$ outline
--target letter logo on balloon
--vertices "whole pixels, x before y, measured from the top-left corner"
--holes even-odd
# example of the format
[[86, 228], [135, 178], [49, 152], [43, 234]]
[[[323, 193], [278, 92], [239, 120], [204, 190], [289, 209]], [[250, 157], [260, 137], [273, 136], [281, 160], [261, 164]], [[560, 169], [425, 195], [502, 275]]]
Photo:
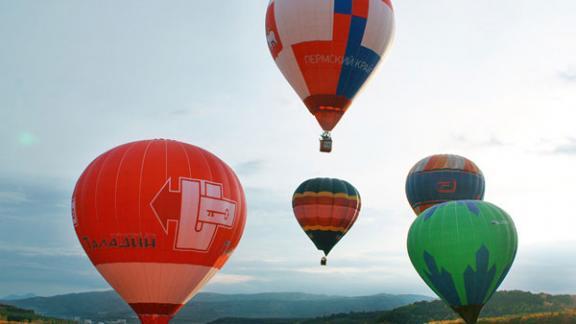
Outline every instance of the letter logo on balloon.
[[222, 184], [196, 179], [180, 178], [179, 186], [176, 190], [172, 190], [172, 181], [170, 177], [150, 203], [152, 210], [166, 234], [168, 234], [168, 226], [172, 221], [176, 226], [176, 238], [174, 244], [174, 250], [184, 250], [209, 251], [211, 245], [219, 227], [232, 228], [235, 218], [237, 202], [223, 198]]
[[448, 180], [440, 181], [437, 184], [437, 192], [442, 193], [455, 193], [457, 188], [457, 184], [456, 180], [452, 179]]

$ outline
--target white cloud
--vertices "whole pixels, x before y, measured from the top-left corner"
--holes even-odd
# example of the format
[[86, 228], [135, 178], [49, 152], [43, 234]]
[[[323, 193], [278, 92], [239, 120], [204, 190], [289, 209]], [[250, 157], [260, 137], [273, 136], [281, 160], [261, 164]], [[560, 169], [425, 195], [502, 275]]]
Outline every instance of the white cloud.
[[6, 191], [0, 191], [0, 204], [21, 204], [26, 202], [27, 200], [26, 194], [22, 192]]
[[377, 273], [382, 273], [388, 271], [391, 267], [382, 266], [376, 267], [372, 266], [362, 267], [337, 267], [331, 266], [321, 267], [316, 266], [312, 267], [297, 268], [292, 271], [311, 274], [354, 274]]
[[61, 256], [62, 257], [87, 257], [84, 251], [78, 248], [60, 247], [31, 246], [22, 246], [16, 245], [12, 243], [0, 242], [0, 252], [4, 253], [8, 253], [15, 254], [23, 256], [32, 257], [40, 256], [55, 257]]
[[569, 70], [562, 71], [558, 73], [559, 77], [563, 80], [570, 83], [576, 82], [576, 70], [574, 69], [567, 69]]
[[248, 275], [232, 274], [218, 273], [210, 280], [210, 284], [219, 284], [230, 285], [244, 283], [257, 280], [258, 279], [253, 276]]

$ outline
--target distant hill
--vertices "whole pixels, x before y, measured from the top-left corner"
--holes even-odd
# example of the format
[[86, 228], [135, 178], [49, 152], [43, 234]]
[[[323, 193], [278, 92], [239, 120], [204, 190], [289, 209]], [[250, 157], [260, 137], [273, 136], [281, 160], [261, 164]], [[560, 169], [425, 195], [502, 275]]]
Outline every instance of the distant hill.
[[17, 294], [13, 294], [2, 297], [0, 297], [0, 300], [17, 300], [31, 298], [35, 297], [37, 296], [31, 293], [26, 293], [28, 294], [20, 294], [22, 295]]
[[20, 323], [27, 322], [42, 323], [65, 324], [70, 324], [74, 322], [68, 321], [55, 318], [51, 318], [39, 315], [34, 312], [35, 311], [22, 309], [13, 306], [0, 304], [0, 323]]
[[[406, 324], [427, 323], [448, 324], [458, 323], [456, 315], [441, 301], [418, 295], [392, 295], [384, 294], [361, 297], [348, 297], [292, 293], [273, 293], [228, 295], [211, 293], [200, 293], [175, 318], [175, 323], [200, 323], [209, 322], [221, 324], [268, 323], [272, 324], [299, 323], [305, 324], [326, 323], [336, 324], [345, 323], [397, 323]], [[576, 323], [576, 296], [566, 295], [535, 294], [521, 291], [502, 291], [496, 293], [481, 314], [481, 323]], [[34, 310], [38, 313], [49, 316], [63, 318], [72, 318], [77, 317], [100, 321], [125, 319], [132, 323], [137, 323], [135, 315], [114, 291], [62, 295], [51, 297], [37, 297], [20, 300], [2, 302], [20, 307]]]
[[[574, 296], [568, 295], [532, 294], [534, 293], [519, 291], [502, 291], [496, 293], [487, 304], [481, 313], [481, 317], [497, 317], [509, 315], [520, 315], [547, 312], [554, 312], [565, 311], [576, 307], [576, 300]], [[383, 323], [420, 323], [429, 322], [435, 320], [446, 320], [458, 318], [453, 311], [442, 302], [438, 300], [430, 302], [421, 302], [399, 308], [383, 313], [378, 317], [376, 322]]]
[[[576, 296], [566, 295], [533, 294], [528, 292], [516, 291], [502, 291], [496, 293], [483, 310], [479, 323], [538, 323], [557, 324], [576, 323]], [[211, 324], [240, 324], [261, 323], [284, 324], [349, 324], [359, 323], [366, 324], [374, 323], [395, 324], [419, 324], [423, 323], [446, 324], [464, 323], [440, 300], [418, 302], [388, 311], [380, 312], [352, 312], [308, 319], [277, 318], [274, 322], [268, 322], [264, 320], [241, 318], [224, 318], [211, 322]]]
[[[267, 319], [265, 323], [273, 323], [270, 318], [311, 318], [345, 312], [364, 312], [388, 310], [423, 300], [431, 300], [430, 297], [418, 295], [396, 295], [382, 294], [370, 296], [354, 297], [349, 297], [293, 293], [232, 294], [200, 293], [179, 312], [175, 319], [175, 323], [203, 323], [226, 317], [255, 318]], [[39, 297], [10, 301], [3, 301], [3, 303], [30, 309], [45, 315], [66, 318], [72, 318], [76, 317], [100, 321], [121, 319], [125, 319], [131, 322], [136, 322], [136, 316], [114, 291], [105, 291], [63, 295], [51, 297]]]
[[[537, 313], [522, 315], [512, 315], [496, 317], [486, 317], [479, 320], [478, 324], [488, 324], [492, 323], [503, 324], [539, 324], [543, 323], [550, 324], [565, 324], [576, 323], [576, 309], [567, 310], [558, 312]], [[427, 324], [463, 324], [463, 321], [459, 320], [451, 320], [449, 321], [436, 321], [430, 322]]]

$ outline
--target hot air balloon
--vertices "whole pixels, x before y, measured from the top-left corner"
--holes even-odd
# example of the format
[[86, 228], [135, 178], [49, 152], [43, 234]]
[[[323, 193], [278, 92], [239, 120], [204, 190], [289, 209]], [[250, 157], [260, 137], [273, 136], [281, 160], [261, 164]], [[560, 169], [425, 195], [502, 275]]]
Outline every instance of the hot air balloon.
[[246, 214], [245, 198], [241, 184], [231, 168], [214, 155], [198, 147], [172, 140], [144, 140], [119, 146], [99, 156], [84, 171], [77, 182], [72, 199], [72, 217], [77, 236], [89, 258], [100, 273], [138, 315], [142, 323], [167, 323], [178, 310], [202, 288], [218, 270], [222, 268], [238, 244], [244, 229]]
[[266, 37], [270, 51], [277, 65], [287, 80], [304, 102], [308, 109], [315, 117], [324, 131], [321, 141], [321, 152], [330, 152], [332, 144], [330, 133], [347, 110], [355, 96], [379, 63], [385, 53], [392, 38], [394, 27], [394, 16], [390, 0], [270, 0], [266, 16]]
[[475, 323], [482, 308], [505, 278], [514, 260], [517, 249], [517, 233], [513, 222], [509, 215], [497, 206], [487, 202], [476, 200], [464, 200], [443, 203], [429, 208], [416, 219], [409, 230], [407, 246], [410, 259], [417, 272], [431, 289], [469, 324]]
[[324, 251], [324, 256], [321, 261], [321, 265], [326, 265], [326, 258], [332, 249], [348, 231], [357, 219], [360, 210], [361, 204], [360, 196], [357, 190], [349, 183], [343, 180], [327, 178], [316, 178], [304, 181], [296, 190], [293, 196], [292, 203], [295, 216], [300, 225], [318, 249]]
[[473, 162], [466, 158], [457, 155], [447, 154], [440, 154], [427, 157], [419, 161], [410, 171], [406, 180], [406, 195], [411, 206], [417, 215], [433, 205], [447, 201], [472, 199], [473, 200], [482, 200], [484, 195], [485, 187], [484, 177], [481, 171]]

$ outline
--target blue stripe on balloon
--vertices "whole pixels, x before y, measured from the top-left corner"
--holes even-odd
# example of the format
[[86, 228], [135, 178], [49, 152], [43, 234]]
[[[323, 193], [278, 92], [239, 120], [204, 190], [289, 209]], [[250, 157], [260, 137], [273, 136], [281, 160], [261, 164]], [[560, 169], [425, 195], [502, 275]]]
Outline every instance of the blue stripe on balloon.
[[352, 54], [360, 48], [367, 22], [367, 19], [362, 17], [352, 16], [351, 21], [348, 39], [346, 52], [347, 56]]
[[362, 41], [366, 27], [367, 19], [362, 17], [352, 16], [351, 21], [349, 34], [346, 51], [339, 80], [337, 91], [337, 95], [344, 96], [349, 99], [353, 98], [365, 82], [380, 59], [380, 56], [375, 52], [365, 47], [361, 46]]
[[[406, 184], [406, 194], [409, 201], [413, 207], [425, 204], [456, 200], [481, 200], [484, 195], [484, 180], [482, 176], [478, 174], [474, 174], [462, 171], [452, 170], [444, 171], [431, 171], [414, 173], [409, 175]], [[455, 186], [455, 192], [441, 192], [442, 184], [454, 182]], [[477, 209], [475, 205], [468, 208], [473, 212]]]
[[352, 14], [352, 0], [335, 0], [334, 3], [334, 13], [345, 14]]
[[423, 215], [419, 216], [424, 218], [424, 221], [426, 221], [430, 218], [432, 217], [439, 205], [437, 204], [425, 210]]
[[476, 202], [474, 201], [465, 201], [465, 203], [469, 211], [477, 216], [479, 216], [480, 211], [478, 206]]

